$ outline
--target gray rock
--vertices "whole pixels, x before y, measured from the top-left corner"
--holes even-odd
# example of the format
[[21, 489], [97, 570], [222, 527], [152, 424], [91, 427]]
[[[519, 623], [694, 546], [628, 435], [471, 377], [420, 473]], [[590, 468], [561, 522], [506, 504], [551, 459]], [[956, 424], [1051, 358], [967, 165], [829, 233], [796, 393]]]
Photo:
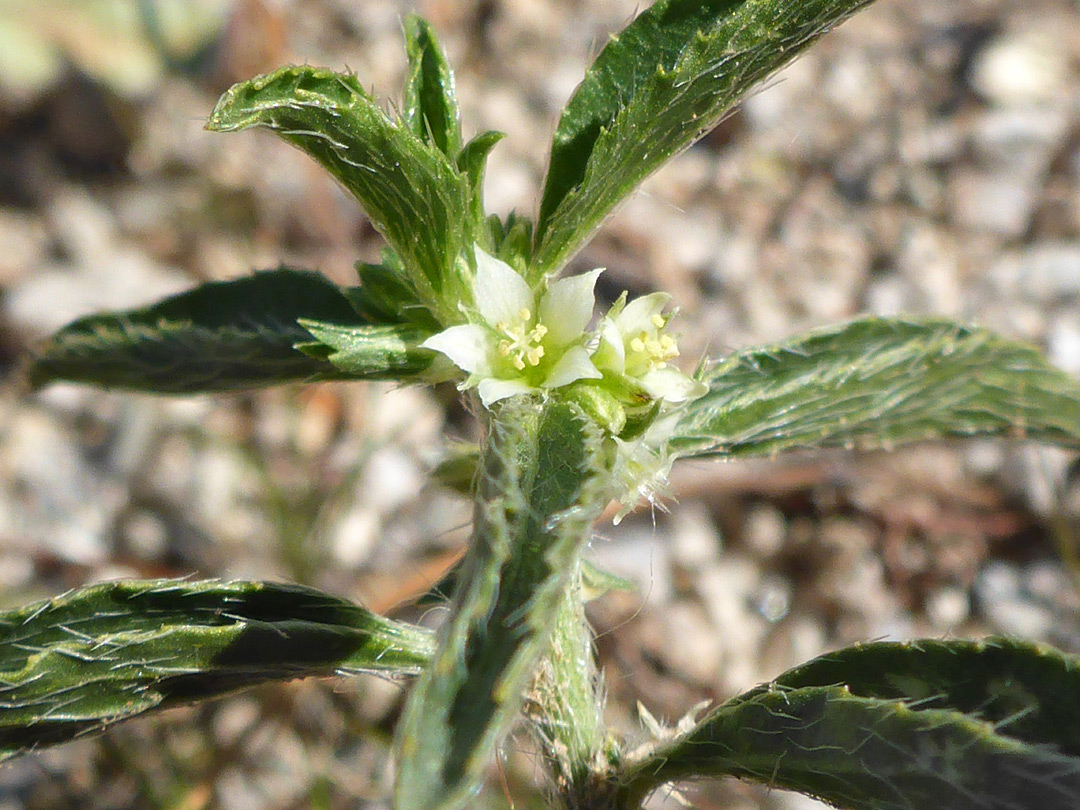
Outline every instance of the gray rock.
[[1067, 296], [1080, 295], [1080, 241], [1068, 240], [1053, 242], [1042, 242], [1006, 255], [990, 270], [990, 278], [1000, 291], [1008, 295], [1043, 302]]

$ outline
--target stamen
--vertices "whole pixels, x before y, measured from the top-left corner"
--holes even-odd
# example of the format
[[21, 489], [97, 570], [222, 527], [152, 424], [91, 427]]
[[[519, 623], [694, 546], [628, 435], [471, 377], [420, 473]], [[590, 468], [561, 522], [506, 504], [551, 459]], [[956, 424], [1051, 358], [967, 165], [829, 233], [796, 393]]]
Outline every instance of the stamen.
[[532, 313], [528, 308], [521, 308], [517, 313], [519, 320], [513, 323], [500, 322], [495, 325], [496, 330], [507, 339], [497, 342], [497, 350], [500, 357], [508, 357], [515, 370], [524, 371], [528, 366], [537, 367], [545, 355], [545, 349], [540, 343], [550, 330], [544, 324], [537, 324], [529, 329]]
[[660, 314], [654, 313], [649, 320], [656, 328], [656, 332], [648, 329], [640, 331], [638, 335], [629, 340], [628, 346], [630, 351], [639, 356], [638, 362], [643, 362], [650, 370], [666, 368], [668, 360], [679, 355], [676, 341], [669, 335], [661, 334], [660, 330], [667, 322]]

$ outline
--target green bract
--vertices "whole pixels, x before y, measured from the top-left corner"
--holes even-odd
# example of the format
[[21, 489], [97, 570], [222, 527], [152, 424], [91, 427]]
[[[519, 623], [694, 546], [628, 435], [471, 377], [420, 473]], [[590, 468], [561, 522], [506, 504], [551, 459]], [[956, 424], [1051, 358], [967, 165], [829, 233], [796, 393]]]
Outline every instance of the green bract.
[[789, 449], [878, 446], [956, 436], [1024, 437], [1080, 448], [1080, 386], [1031, 347], [979, 328], [938, 320], [866, 318], [701, 363], [693, 376], [682, 371], [666, 293], [659, 290], [594, 313], [597, 271], [562, 277], [567, 263], [609, 213], [653, 171], [708, 130], [759, 81], [866, 3], [860, 0], [659, 0], [608, 41], [564, 110], [554, 135], [537, 220], [486, 215], [482, 195], [485, 161], [502, 134], [489, 131], [464, 140], [452, 73], [431, 26], [413, 15], [404, 22], [408, 72], [399, 112], [388, 114], [355, 76], [312, 67], [286, 67], [228, 90], [207, 125], [218, 132], [264, 127], [313, 156], [356, 198], [387, 242], [380, 262], [358, 264], [358, 285], [342, 289], [315, 274], [283, 269], [202, 287], [140, 310], [89, 316], [66, 326], [43, 345], [30, 370], [37, 387], [61, 379], [169, 394], [224, 391], [291, 382], [382, 379], [415, 384], [453, 381], [482, 403], [483, 447], [462, 447], [437, 472], [438, 479], [473, 498], [473, 530], [464, 559], [434, 591], [450, 608], [436, 635], [309, 589], [261, 583], [141, 582], [91, 586], [46, 602], [0, 613], [0, 758], [64, 741], [132, 716], [274, 680], [372, 670], [416, 678], [397, 730], [396, 810], [455, 810], [469, 806], [505, 733], [524, 719], [539, 747], [555, 807], [579, 810], [638, 810], [651, 792], [673, 779], [732, 776], [804, 792], [848, 810], [1076, 810], [1080, 799], [1080, 659], [1023, 641], [874, 643], [834, 652], [723, 703], [704, 716], [634, 747], [604, 724], [603, 693], [582, 608], [587, 595], [615, 582], [581, 562], [594, 522], [614, 496], [628, 512], [642, 499], [656, 505], [677, 458], [770, 455]]

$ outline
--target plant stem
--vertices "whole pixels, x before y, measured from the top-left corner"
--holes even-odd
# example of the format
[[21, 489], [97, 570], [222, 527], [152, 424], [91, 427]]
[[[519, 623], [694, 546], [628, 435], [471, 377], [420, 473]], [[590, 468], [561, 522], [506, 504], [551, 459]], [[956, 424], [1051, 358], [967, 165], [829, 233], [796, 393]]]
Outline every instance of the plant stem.
[[608, 805], [606, 779], [618, 754], [616, 741], [607, 735], [603, 719], [603, 685], [595, 663], [592, 634], [584, 615], [580, 574], [576, 571], [573, 585], [566, 593], [562, 608], [557, 616], [548, 653], [541, 663], [526, 712], [553, 777], [559, 799], [568, 810], [597, 810]]
[[463, 807], [480, 781], [496, 744], [515, 718], [540, 656], [545, 653], [577, 570], [579, 553], [610, 491], [610, 467], [601, 430], [574, 405], [551, 399], [516, 397], [499, 404], [494, 413], [482, 459], [473, 537], [449, 616], [441, 630], [436, 655], [411, 694], [397, 735], [401, 754], [396, 800], [399, 810], [430, 810]]

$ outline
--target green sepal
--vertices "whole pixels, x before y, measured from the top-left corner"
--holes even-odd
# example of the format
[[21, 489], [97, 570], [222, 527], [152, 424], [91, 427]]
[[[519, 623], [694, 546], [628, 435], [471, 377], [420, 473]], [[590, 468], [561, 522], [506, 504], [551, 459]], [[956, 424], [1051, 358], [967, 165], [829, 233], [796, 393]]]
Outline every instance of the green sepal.
[[137, 715], [217, 697], [264, 682], [368, 671], [399, 675], [416, 674], [432, 654], [432, 636], [426, 629], [388, 620], [345, 600], [302, 586], [254, 582], [146, 580], [112, 582], [82, 588], [51, 600], [0, 613], [0, 760], [34, 748], [68, 741]]
[[293, 346], [311, 337], [297, 322], [301, 318], [324, 319], [343, 324], [359, 324], [363, 321], [340, 288], [318, 274], [279, 268], [236, 280], [208, 283], [141, 309], [88, 315], [61, 329], [38, 349], [29, 370], [29, 380], [35, 388], [60, 380], [166, 394], [185, 394], [232, 391], [279, 384], [338, 378], [339, 374], [332, 365], [299, 352]]
[[409, 14], [404, 21], [404, 32], [409, 65], [404, 94], [403, 119], [418, 138], [433, 145], [450, 158], [455, 159], [461, 146], [460, 112], [456, 98], [454, 77], [432, 27], [427, 21], [415, 14]]
[[300, 324], [315, 338], [315, 342], [299, 343], [296, 347], [311, 356], [329, 362], [340, 372], [343, 378], [361, 380], [389, 380], [406, 381], [420, 379], [438, 360], [436, 353], [418, 346], [428, 334], [406, 326], [343, 325], [305, 319], [301, 319]]
[[708, 131], [759, 81], [791, 60], [806, 46], [866, 4], [869, 0], [659, 0], [607, 43], [566, 106], [556, 130], [537, 225], [534, 261], [538, 275], [559, 271], [613, 209], [649, 175]]
[[662, 404], [662, 400], [653, 400], [648, 403], [626, 408], [626, 422], [623, 430], [619, 438], [629, 441], [641, 437], [656, 420], [660, 413]]
[[577, 405], [595, 422], [604, 427], [610, 436], [621, 436], [626, 425], [627, 419], [626, 411], [619, 399], [599, 383], [592, 380], [581, 380], [559, 391], [560, 397]]
[[936, 319], [918, 321], [870, 317], [808, 333], [777, 345], [743, 351], [718, 362], [703, 374], [710, 392], [684, 407], [671, 439], [671, 449], [679, 456], [721, 455], [728, 456], [770, 455], [788, 449], [830, 447], [888, 448], [903, 442], [983, 434], [1034, 440], [1070, 447], [1080, 446], [1080, 383], [1051, 365], [1035, 347], [999, 336], [988, 330]]
[[806, 793], [846, 810], [902, 810], [929, 807], [951, 810], [1066, 810], [1080, 806], [1080, 657], [1028, 642], [996, 639], [985, 641], [926, 641], [859, 645], [822, 656], [720, 706], [688, 732], [638, 758], [613, 779], [623, 795], [617, 807], [636, 807], [648, 792], [674, 779], [729, 775]]
[[424, 303], [441, 322], [452, 323], [459, 315], [453, 303], [461, 299], [466, 282], [457, 276], [456, 261], [472, 229], [468, 219], [468, 182], [448, 156], [416, 135], [407, 125], [390, 119], [362, 87], [355, 76], [312, 67], [287, 67], [234, 86], [221, 97], [206, 127], [216, 131], [235, 131], [257, 126], [269, 128], [285, 140], [302, 149], [329, 170], [360, 201], [370, 219], [401, 259], [414, 294], [409, 299]]

